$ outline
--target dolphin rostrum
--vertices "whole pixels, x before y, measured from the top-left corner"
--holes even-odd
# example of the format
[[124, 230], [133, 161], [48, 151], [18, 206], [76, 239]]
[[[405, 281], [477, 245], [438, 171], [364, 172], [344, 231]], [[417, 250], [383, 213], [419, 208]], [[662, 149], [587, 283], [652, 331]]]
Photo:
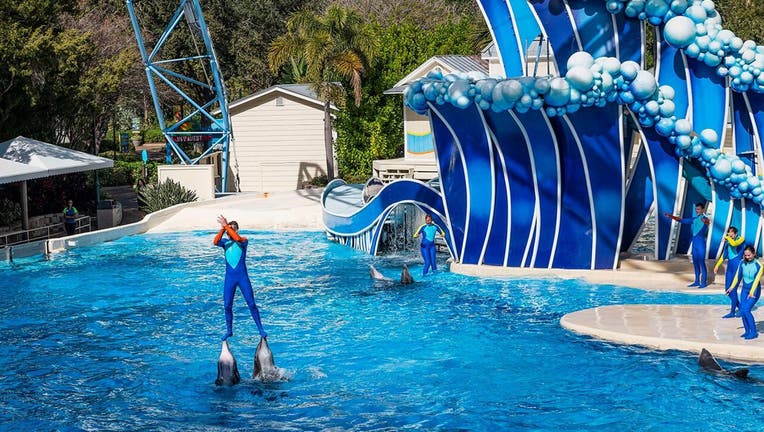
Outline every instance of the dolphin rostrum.
[[411, 284], [414, 282], [413, 278], [410, 273], [406, 264], [404, 262], [400, 280], [401, 284], [406, 285]]
[[219, 386], [225, 385], [230, 386], [237, 385], [240, 381], [240, 376], [235, 358], [229, 349], [227, 341], [223, 341], [221, 353], [218, 362], [218, 372], [215, 384]]
[[714, 373], [731, 375], [738, 378], [744, 379], [748, 378], [749, 369], [744, 368], [733, 371], [729, 371], [721, 367], [721, 366], [716, 360], [710, 352], [703, 348], [700, 354], [698, 362], [701, 367], [706, 370]]
[[282, 379], [282, 374], [278, 367], [275, 366], [274, 362], [273, 355], [265, 338], [261, 338], [256, 350], [254, 361], [254, 366], [253, 379], [264, 381], [276, 381]]

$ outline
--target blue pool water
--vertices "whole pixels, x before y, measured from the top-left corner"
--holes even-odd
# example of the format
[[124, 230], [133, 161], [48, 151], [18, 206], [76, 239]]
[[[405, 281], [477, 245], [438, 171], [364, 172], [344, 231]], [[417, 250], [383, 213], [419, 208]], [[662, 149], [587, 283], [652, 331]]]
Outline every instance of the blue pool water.
[[[289, 382], [265, 384], [250, 380], [257, 332], [239, 293], [235, 301], [234, 336], [230, 343], [244, 381], [231, 389], [213, 386], [223, 330], [221, 252], [211, 245], [212, 232], [136, 236], [55, 255], [48, 260], [36, 258], [0, 266], [0, 430], [479, 430], [557, 430], [576, 431], [628, 429], [644, 431], [751, 430], [760, 432], [764, 385], [712, 376], [698, 371], [695, 355], [614, 345], [571, 334], [559, 326], [560, 316], [574, 310], [615, 303], [724, 303], [724, 297], [656, 293], [610, 286], [593, 286], [580, 281], [490, 280], [442, 273], [422, 279], [418, 257], [373, 258], [326, 241], [321, 233], [250, 233], [249, 270], [276, 363], [292, 375]], [[419, 282], [408, 288], [375, 285], [368, 276], [369, 263], [394, 278], [405, 258]], [[764, 379], [764, 367], [752, 367], [751, 375]]]

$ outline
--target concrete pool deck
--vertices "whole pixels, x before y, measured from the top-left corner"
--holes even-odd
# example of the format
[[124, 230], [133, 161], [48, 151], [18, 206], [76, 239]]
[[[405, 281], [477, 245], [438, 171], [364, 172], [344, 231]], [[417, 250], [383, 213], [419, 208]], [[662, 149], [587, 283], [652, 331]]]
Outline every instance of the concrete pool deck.
[[[662, 262], [650, 260], [642, 255], [622, 258], [618, 270], [570, 270], [485, 267], [451, 263], [451, 272], [482, 277], [521, 278], [582, 279], [594, 284], [616, 285], [652, 291], [675, 292], [706, 296], [718, 296], [720, 305], [620, 305], [604, 306], [570, 313], [561, 319], [561, 325], [572, 332], [616, 343], [639, 345], [653, 349], [698, 352], [704, 347], [719, 358], [752, 363], [764, 363], [764, 334], [758, 339], [747, 341], [740, 338], [742, 323], [740, 319], [720, 319], [728, 310], [726, 298], [722, 292], [724, 276], [708, 274], [712, 284], [703, 289], [687, 288], [692, 279], [692, 263], [686, 256]], [[197, 230], [217, 230], [216, 216], [223, 213], [229, 220], [237, 220], [244, 232], [254, 230], [286, 230], [323, 231], [323, 215], [320, 201], [321, 189], [268, 194], [242, 194], [179, 206], [148, 215], [140, 222], [111, 229], [52, 240], [48, 249], [52, 251], [90, 245], [132, 234]], [[710, 259], [707, 264], [710, 270], [714, 266]]]
[[305, 189], [295, 191], [266, 194], [253, 193], [230, 196], [202, 202], [194, 206], [183, 207], [172, 216], [151, 228], [147, 232], [164, 232], [198, 230], [218, 230], [219, 226], [216, 221], [217, 216], [222, 214], [229, 220], [237, 221], [242, 231], [253, 230], [290, 230], [323, 231], [323, 218], [320, 200], [322, 189]]
[[[729, 310], [727, 298], [723, 293], [724, 275], [708, 275], [712, 282], [704, 289], [686, 287], [693, 279], [692, 262], [685, 257], [676, 258], [669, 261], [651, 261], [639, 256], [622, 259], [618, 270], [584, 270], [489, 268], [453, 263], [450, 268], [457, 273], [487, 277], [522, 278], [549, 278], [551, 283], [556, 279], [581, 279], [594, 284], [605, 284], [629, 287], [651, 291], [672, 292], [703, 296], [719, 296], [720, 305], [633, 305], [629, 304], [604, 306], [572, 312], [562, 317], [560, 321], [561, 326], [575, 333], [615, 343], [641, 346], [657, 350], [677, 350], [698, 353], [705, 348], [718, 358], [748, 363], [764, 364], [764, 334], [755, 340], [746, 340], [740, 337], [743, 331], [741, 318], [721, 319]], [[713, 260], [707, 262], [708, 269], [713, 269]], [[764, 332], [764, 321], [756, 325]]]

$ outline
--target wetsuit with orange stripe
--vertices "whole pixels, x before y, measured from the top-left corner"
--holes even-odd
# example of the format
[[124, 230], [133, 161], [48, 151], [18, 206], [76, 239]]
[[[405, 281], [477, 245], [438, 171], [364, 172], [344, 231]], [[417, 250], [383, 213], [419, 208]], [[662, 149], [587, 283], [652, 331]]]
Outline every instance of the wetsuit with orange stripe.
[[[252, 317], [255, 322], [262, 337], [268, 337], [262, 325], [258, 308], [255, 302], [252, 288], [246, 268], [246, 253], [248, 241], [245, 237], [241, 237], [230, 225], [225, 225], [219, 232], [213, 241], [214, 245], [221, 247], [225, 250], [226, 271], [224, 285], [224, 306], [227, 332], [221, 340], [225, 340], [232, 335], [232, 327], [233, 315], [232, 308], [235, 291], [238, 286], [247, 303]], [[227, 238], [223, 238], [224, 234], [227, 234]]]

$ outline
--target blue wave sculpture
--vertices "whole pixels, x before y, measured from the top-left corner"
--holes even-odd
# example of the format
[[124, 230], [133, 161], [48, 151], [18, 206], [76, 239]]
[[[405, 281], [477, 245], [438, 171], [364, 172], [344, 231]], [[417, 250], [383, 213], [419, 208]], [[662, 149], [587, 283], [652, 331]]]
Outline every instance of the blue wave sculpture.
[[[653, 208], [689, 215], [698, 200], [713, 202], [713, 225], [708, 240], [709, 257], [717, 255], [725, 228], [731, 223], [739, 227], [750, 243], [760, 247], [762, 180], [755, 173], [755, 160], [761, 157], [760, 135], [764, 117], [764, 48], [739, 38], [723, 28], [712, 1], [612, 0], [601, 2], [586, 0], [479, 0], [509, 79], [490, 78], [478, 73], [444, 76], [437, 71], [410, 84], [404, 95], [407, 107], [431, 118], [446, 223], [451, 234], [449, 244], [455, 259], [463, 263], [527, 267], [615, 269], [621, 251], [629, 249]], [[541, 34], [551, 43], [560, 77], [524, 77], [527, 42]], [[684, 230], [674, 236], [674, 221], [656, 216], [655, 257], [666, 260], [674, 250], [687, 251], [690, 233]], [[654, 74], [643, 69], [643, 19], [655, 26], [658, 47]], [[720, 148], [726, 136], [730, 101], [732, 106], [732, 153]], [[633, 135], [638, 135], [645, 145], [632, 161]]]

